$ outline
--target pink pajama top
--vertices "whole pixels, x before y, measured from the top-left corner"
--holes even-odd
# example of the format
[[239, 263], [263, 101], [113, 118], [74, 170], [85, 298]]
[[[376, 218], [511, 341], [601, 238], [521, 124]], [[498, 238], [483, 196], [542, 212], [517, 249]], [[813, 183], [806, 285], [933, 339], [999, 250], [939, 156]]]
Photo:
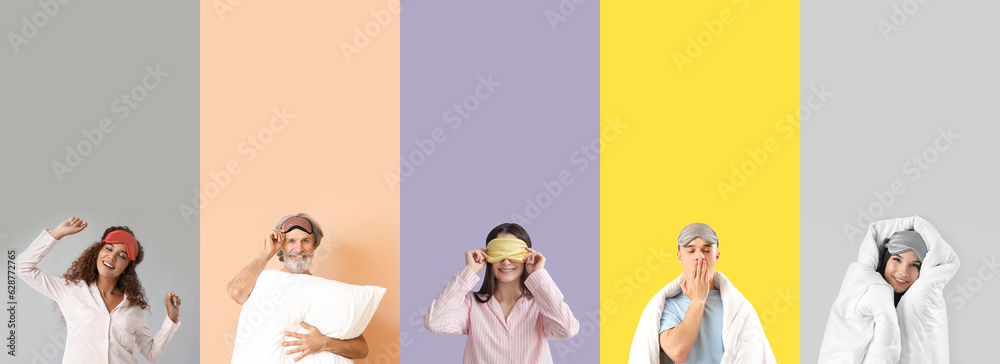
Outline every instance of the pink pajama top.
[[568, 306], [563, 300], [563, 296], [545, 269], [534, 271], [524, 283], [533, 296], [522, 295], [514, 305], [506, 319], [499, 303], [494, 297], [485, 303], [478, 302], [470, 291], [480, 279], [470, 268], [464, 267], [445, 287], [432, 303], [424, 319], [424, 325], [429, 331], [439, 334], [464, 334], [468, 335], [463, 357], [463, 363], [553, 363], [547, 339], [562, 340], [572, 337], [579, 331], [579, 323]]

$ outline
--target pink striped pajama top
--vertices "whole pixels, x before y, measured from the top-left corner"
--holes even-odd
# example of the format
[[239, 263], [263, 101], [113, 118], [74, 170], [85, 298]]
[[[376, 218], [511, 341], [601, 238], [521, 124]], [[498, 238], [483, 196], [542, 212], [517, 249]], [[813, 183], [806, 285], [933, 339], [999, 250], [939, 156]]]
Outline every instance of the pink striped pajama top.
[[463, 359], [463, 363], [553, 363], [547, 339], [562, 340], [572, 337], [579, 331], [579, 323], [568, 306], [563, 300], [563, 296], [545, 269], [536, 271], [528, 276], [524, 284], [533, 296], [523, 295], [514, 305], [505, 321], [500, 303], [494, 297], [485, 303], [479, 303], [470, 291], [480, 279], [470, 268], [464, 267], [445, 287], [432, 303], [424, 319], [424, 325], [429, 331], [439, 334], [468, 334]]

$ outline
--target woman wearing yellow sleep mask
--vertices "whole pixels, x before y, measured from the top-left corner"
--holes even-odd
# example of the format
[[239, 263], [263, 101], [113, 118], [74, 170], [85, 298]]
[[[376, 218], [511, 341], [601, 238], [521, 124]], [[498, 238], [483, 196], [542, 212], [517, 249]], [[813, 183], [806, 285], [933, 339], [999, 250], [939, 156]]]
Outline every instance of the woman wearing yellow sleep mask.
[[488, 240], [486, 249], [474, 249], [466, 252], [466, 266], [477, 273], [486, 268], [485, 278], [476, 298], [478, 302], [487, 303], [495, 294], [498, 298], [508, 296], [515, 300], [522, 294], [530, 296], [532, 292], [523, 284], [530, 274], [544, 268], [545, 258], [542, 254], [530, 248], [530, 238], [525, 230], [517, 224], [502, 224], [488, 234]]
[[[553, 363], [547, 340], [565, 340], [579, 332], [579, 324], [552, 278], [544, 268], [546, 259], [542, 254], [531, 248], [531, 240], [524, 228], [514, 222], [496, 226], [487, 236], [486, 249], [475, 249], [465, 252], [465, 265], [459, 273], [453, 277], [432, 303], [424, 319], [424, 327], [437, 334], [463, 334], [468, 336], [462, 363], [495, 362], [500, 357], [518, 363]], [[478, 292], [470, 292], [479, 280], [478, 273], [486, 268], [485, 277]]]

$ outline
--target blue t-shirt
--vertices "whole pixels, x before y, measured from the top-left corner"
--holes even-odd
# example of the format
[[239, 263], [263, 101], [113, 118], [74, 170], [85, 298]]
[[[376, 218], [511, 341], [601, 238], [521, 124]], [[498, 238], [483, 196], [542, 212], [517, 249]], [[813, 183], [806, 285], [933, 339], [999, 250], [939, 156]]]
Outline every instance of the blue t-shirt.
[[[719, 290], [709, 290], [700, 327], [695, 341], [684, 363], [689, 364], [719, 364], [723, 355], [723, 304]], [[690, 298], [683, 294], [667, 299], [660, 322], [660, 334], [667, 330], [675, 327], [683, 321], [691, 302]], [[668, 357], [668, 363], [676, 363]]]

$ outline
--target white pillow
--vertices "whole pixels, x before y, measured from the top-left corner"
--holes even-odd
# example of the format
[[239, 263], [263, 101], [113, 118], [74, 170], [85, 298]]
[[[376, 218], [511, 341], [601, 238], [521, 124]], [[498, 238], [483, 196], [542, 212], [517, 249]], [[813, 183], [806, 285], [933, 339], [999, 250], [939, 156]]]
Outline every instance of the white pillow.
[[[294, 274], [273, 270], [264, 270], [259, 276], [252, 292], [242, 308], [237, 329], [232, 363], [294, 363], [293, 358], [299, 354], [286, 355], [286, 351], [293, 348], [280, 345], [286, 340], [285, 331], [308, 333], [300, 324], [304, 321], [320, 330], [324, 335], [342, 340], [351, 339], [360, 336], [370, 321], [386, 290], [382, 287], [353, 285], [305, 274]], [[329, 352], [307, 355], [297, 363], [351, 363], [352, 361]], [[289, 338], [292, 342], [298, 339]]]

